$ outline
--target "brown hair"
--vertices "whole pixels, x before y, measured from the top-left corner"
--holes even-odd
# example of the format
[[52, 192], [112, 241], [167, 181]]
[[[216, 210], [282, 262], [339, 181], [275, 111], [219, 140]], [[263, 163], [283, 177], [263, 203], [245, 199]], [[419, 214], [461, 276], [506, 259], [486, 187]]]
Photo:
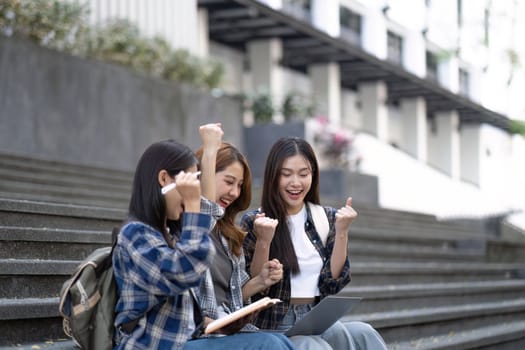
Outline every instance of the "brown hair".
[[[217, 153], [215, 173], [222, 171], [227, 167], [237, 161], [242, 165], [244, 174], [239, 197], [226, 208], [224, 216], [218, 221], [216, 227], [227, 240], [231, 251], [237, 256], [240, 256], [242, 244], [246, 233], [235, 224], [235, 216], [241, 211], [245, 210], [249, 207], [251, 200], [251, 172], [247, 161], [244, 155], [236, 148], [227, 142], [223, 142]], [[196, 153], [198, 159], [202, 161], [203, 151], [202, 146]]]

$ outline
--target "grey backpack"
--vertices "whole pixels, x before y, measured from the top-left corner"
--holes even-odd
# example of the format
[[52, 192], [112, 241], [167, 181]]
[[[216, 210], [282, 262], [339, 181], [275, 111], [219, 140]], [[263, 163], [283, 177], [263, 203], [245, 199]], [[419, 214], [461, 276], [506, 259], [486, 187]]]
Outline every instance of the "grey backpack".
[[63, 327], [65, 334], [72, 338], [75, 343], [82, 349], [91, 350], [109, 350], [113, 348], [115, 309], [118, 297], [117, 286], [113, 275], [112, 254], [115, 244], [113, 246], [96, 249], [77, 267], [71, 277], [63, 284], [60, 294], [59, 312], [63, 319]]

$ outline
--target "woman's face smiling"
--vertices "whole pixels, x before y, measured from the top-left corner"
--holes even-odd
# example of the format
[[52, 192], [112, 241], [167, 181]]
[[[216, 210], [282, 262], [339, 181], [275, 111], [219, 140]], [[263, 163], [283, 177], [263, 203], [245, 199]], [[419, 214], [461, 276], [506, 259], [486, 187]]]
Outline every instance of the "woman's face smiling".
[[215, 174], [216, 186], [216, 195], [215, 202], [224, 208], [228, 207], [233, 202], [240, 196], [243, 182], [244, 170], [242, 164], [238, 161], [236, 161]]
[[286, 205], [287, 213], [289, 215], [297, 214], [302, 209], [305, 198], [311, 187], [312, 181], [312, 173], [311, 166], [304, 156], [297, 154], [296, 155], [286, 158], [283, 163], [280, 171], [279, 182], [279, 193]]

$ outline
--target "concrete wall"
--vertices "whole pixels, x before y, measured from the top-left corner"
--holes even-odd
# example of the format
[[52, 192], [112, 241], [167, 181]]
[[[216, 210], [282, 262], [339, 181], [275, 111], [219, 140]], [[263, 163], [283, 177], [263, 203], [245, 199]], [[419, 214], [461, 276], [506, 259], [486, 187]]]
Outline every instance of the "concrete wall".
[[194, 148], [200, 145], [198, 126], [207, 122], [221, 121], [225, 132], [225, 139], [242, 148], [243, 144], [240, 101], [228, 97], [214, 98], [205, 91], [197, 90], [190, 86], [151, 78], [135, 73], [124, 67], [79, 58], [42, 48], [23, 40], [0, 38], [0, 152], [27, 155], [126, 170], [134, 169], [137, 159], [151, 142], [167, 138], [174, 138]]
[[250, 166], [252, 174], [254, 186], [258, 186], [262, 183], [262, 179], [264, 175], [264, 170], [267, 156], [270, 149], [277, 140], [283, 137], [292, 136], [303, 138], [306, 138], [306, 131], [304, 122], [300, 121], [296, 121], [278, 125], [272, 123], [264, 124], [256, 124], [251, 127], [244, 128], [244, 134], [246, 153]]

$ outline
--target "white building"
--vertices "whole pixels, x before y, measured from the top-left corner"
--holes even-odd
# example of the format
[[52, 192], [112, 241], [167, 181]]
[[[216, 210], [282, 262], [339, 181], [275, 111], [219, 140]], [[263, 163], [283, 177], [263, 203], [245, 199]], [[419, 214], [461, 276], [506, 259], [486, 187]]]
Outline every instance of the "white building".
[[381, 206], [433, 213], [439, 216], [491, 215], [525, 207], [525, 145], [524, 137], [509, 133], [509, 117], [525, 117], [525, 102], [518, 96], [525, 86], [525, 75], [509, 58], [515, 52], [525, 58], [523, 39], [517, 33], [525, 33], [525, 3], [511, 0], [487, 1], [467, 0], [213, 0], [89, 0], [94, 23], [115, 16], [129, 17], [148, 35], [162, 34], [175, 47], [185, 48], [198, 55], [211, 56], [223, 62], [226, 69], [223, 90], [229, 93], [265, 89], [278, 104], [289, 91], [295, 90], [315, 98], [322, 113], [335, 125], [355, 132], [354, 150], [363, 158], [360, 171], [379, 176]]

